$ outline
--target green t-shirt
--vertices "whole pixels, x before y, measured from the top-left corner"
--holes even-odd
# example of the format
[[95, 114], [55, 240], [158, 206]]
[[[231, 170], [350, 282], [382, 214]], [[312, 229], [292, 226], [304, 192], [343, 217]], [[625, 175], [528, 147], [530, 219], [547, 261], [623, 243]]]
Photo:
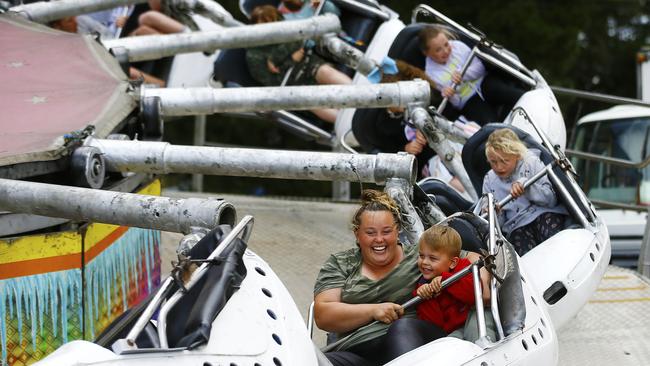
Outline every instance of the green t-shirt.
[[[404, 255], [402, 261], [387, 275], [382, 279], [376, 281], [368, 278], [361, 274], [362, 263], [360, 249], [354, 248], [331, 255], [321, 269], [315, 283], [314, 294], [316, 295], [325, 290], [339, 288], [341, 289], [341, 301], [350, 304], [362, 304], [392, 302], [398, 304], [402, 304], [412, 298], [412, 292], [420, 275], [416, 262], [418, 254], [418, 245], [402, 245]], [[353, 337], [336, 349], [345, 350], [355, 345], [386, 334], [388, 324], [378, 323], [361, 330]], [[415, 317], [415, 308], [407, 310], [406, 317]], [[338, 334], [339, 339], [347, 334]]]

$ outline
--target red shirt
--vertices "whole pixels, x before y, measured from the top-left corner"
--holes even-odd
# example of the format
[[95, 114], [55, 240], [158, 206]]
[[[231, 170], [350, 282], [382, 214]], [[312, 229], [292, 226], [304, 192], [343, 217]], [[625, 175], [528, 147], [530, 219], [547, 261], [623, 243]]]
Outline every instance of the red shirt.
[[[417, 306], [417, 312], [418, 318], [432, 322], [442, 328], [445, 332], [450, 333], [464, 325], [470, 309], [475, 305], [475, 299], [473, 285], [473, 278], [471, 273], [466, 275], [450, 286], [441, 291], [440, 295], [424, 301]], [[462, 258], [451, 272], [443, 272], [441, 275], [443, 281], [447, 279], [459, 271], [471, 264], [468, 259]], [[422, 278], [418, 281], [417, 288], [428, 282]], [[413, 295], [417, 295], [416, 290]]]

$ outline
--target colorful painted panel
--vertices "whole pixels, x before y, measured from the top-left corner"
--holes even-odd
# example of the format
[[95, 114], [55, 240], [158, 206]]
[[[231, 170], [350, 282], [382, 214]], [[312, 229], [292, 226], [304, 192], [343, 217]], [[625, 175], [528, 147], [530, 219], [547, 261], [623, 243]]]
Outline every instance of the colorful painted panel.
[[[112, 243], [97, 256], [86, 260], [86, 265], [84, 269], [85, 280], [84, 289], [84, 311], [86, 323], [85, 339], [92, 340], [111, 322], [127, 309], [137, 304], [160, 284], [160, 257], [159, 253], [160, 239], [160, 231], [121, 227], [116, 227], [106, 238], [119, 235], [119, 238]], [[112, 225], [93, 224], [89, 227], [85, 243], [89, 242], [90, 233], [95, 230], [101, 231]], [[86, 249], [86, 257], [90, 257], [96, 247], [106, 245], [100, 242], [95, 246]]]

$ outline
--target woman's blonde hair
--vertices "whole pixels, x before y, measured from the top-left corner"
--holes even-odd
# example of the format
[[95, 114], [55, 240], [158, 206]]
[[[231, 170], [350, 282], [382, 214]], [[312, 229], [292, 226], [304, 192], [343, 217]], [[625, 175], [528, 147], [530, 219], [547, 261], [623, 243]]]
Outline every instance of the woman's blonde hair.
[[359, 228], [362, 214], [367, 211], [387, 211], [391, 213], [398, 228], [400, 227], [400, 214], [399, 209], [395, 201], [386, 193], [381, 191], [367, 189], [362, 191], [361, 196], [361, 205], [357, 210], [354, 215], [351, 222], [353, 231], [356, 232]]
[[498, 152], [510, 155], [515, 155], [521, 158], [525, 156], [527, 149], [523, 142], [518, 137], [515, 132], [507, 128], [505, 128], [496, 130], [490, 134], [486, 143], [485, 154], [486, 152], [486, 157], [489, 151], [494, 152], [492, 153]]
[[424, 231], [419, 240], [419, 245], [421, 246], [426, 245], [429, 249], [443, 252], [452, 257], [457, 257], [460, 255], [462, 244], [462, 240], [458, 232], [454, 229], [448, 226], [442, 225], [435, 225]]

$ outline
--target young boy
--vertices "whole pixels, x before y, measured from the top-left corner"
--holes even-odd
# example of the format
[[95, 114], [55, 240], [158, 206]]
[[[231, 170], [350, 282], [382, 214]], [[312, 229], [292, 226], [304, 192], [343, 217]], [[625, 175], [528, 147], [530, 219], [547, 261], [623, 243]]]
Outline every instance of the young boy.
[[523, 183], [545, 167], [536, 154], [528, 149], [512, 130], [505, 128], [494, 131], [488, 138], [485, 151], [488, 162], [492, 168], [485, 176], [482, 189], [484, 193], [491, 192], [497, 202], [510, 194], [515, 199], [500, 209], [498, 215], [501, 228], [519, 255], [522, 256], [537, 245], [563, 229], [567, 212], [563, 205], [559, 204], [548, 177], [544, 176], [524, 191]]
[[464, 326], [470, 310], [475, 304], [475, 299], [473, 287], [473, 279], [471, 275], [465, 276], [447, 288], [441, 291], [441, 283], [445, 280], [464, 268], [470, 265], [470, 261], [465, 258], [459, 258], [461, 251], [461, 238], [457, 231], [450, 227], [440, 225], [429, 228], [424, 232], [419, 241], [419, 253], [417, 264], [422, 276], [418, 282], [415, 293], [426, 300], [418, 305], [417, 310], [418, 318], [432, 322], [440, 327], [448, 334]]

